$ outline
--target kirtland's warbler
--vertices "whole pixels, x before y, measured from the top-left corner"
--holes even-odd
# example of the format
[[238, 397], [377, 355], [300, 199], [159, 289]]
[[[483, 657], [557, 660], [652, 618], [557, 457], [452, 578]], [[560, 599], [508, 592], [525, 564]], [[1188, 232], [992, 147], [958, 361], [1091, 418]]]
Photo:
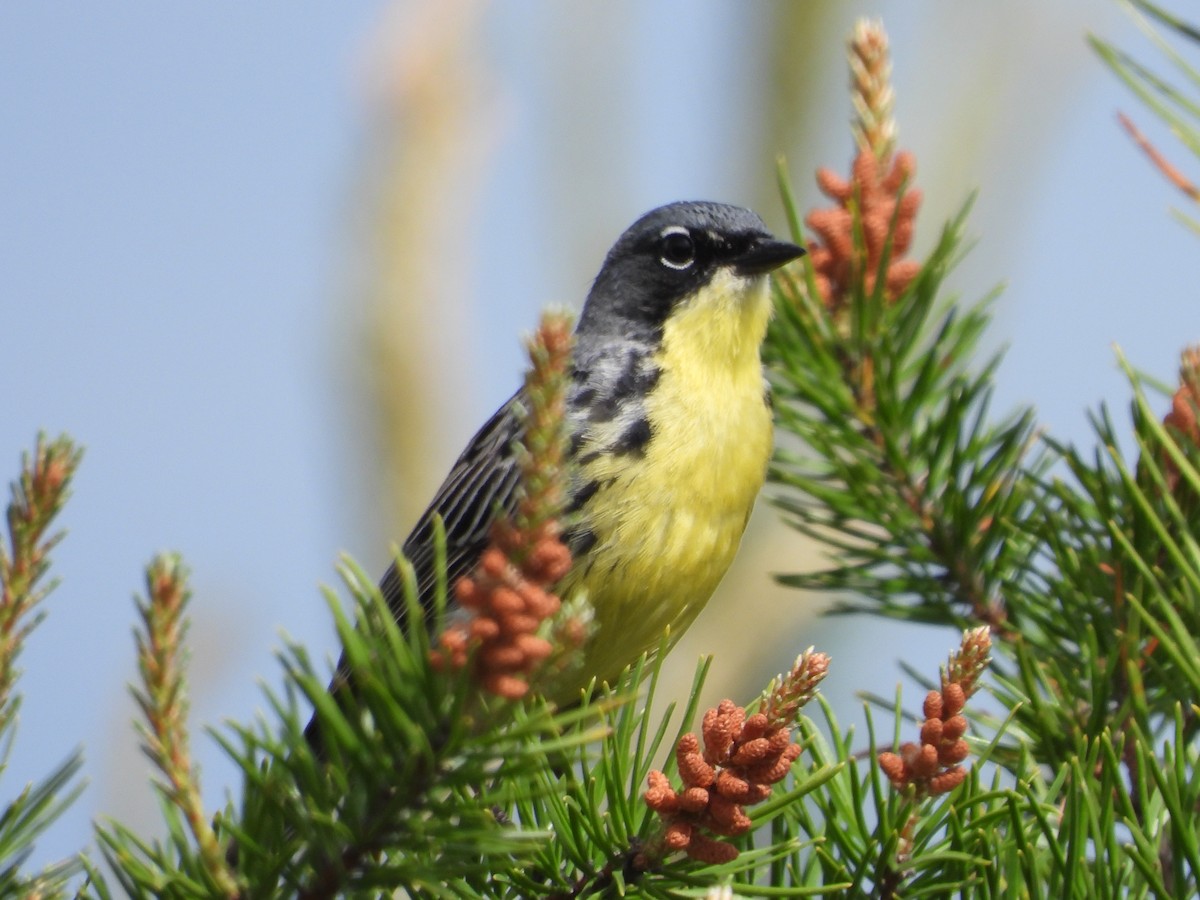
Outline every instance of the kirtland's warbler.
[[[680, 202], [657, 208], [638, 219], [611, 248], [592, 286], [577, 324], [566, 407], [573, 471], [569, 497], [570, 527], [565, 537], [575, 562], [558, 591], [565, 598], [582, 588], [594, 612], [594, 628], [578, 670], [579, 684], [555, 686], [554, 694], [565, 701], [592, 677], [612, 683], [625, 665], [658, 646], [668, 626], [672, 642], [683, 632], [709, 599], [735, 555], [772, 451], [772, 416], [759, 356], [770, 313], [769, 272], [806, 252], [800, 246], [773, 238], [760, 218], [747, 209], [711, 202]], [[430, 597], [434, 584], [433, 519], [440, 514], [446, 531], [449, 584], [472, 568], [485, 548], [496, 509], [513, 512], [518, 472], [513, 449], [520, 427], [519, 390], [470, 441], [401, 550], [414, 566], [422, 599]], [[398, 617], [405, 608], [401, 577], [394, 564], [382, 579], [381, 590]]]
[[[668, 627], [671, 642], [679, 637], [707, 602], [734, 557], [765, 473], [773, 442], [772, 414], [759, 354], [770, 314], [769, 272], [805, 253], [802, 247], [773, 238], [758, 215], [744, 208], [709, 202], [679, 202], [655, 209], [637, 220], [612, 246], [588, 295], [576, 329], [566, 407], [572, 466], [566, 538], [574, 563], [557, 591], [565, 598], [584, 590], [595, 618], [574, 683], [553, 685], [553, 699], [573, 703], [591, 678], [612, 683], [626, 665], [659, 646]], [[485, 549], [495, 514], [513, 514], [519, 473], [513, 446], [521, 428], [522, 391], [515, 393], [472, 438], [401, 549], [414, 568], [420, 600], [428, 610], [436, 583], [433, 539], [435, 515], [444, 521], [449, 584], [470, 571]], [[403, 579], [394, 563], [382, 579], [381, 591], [400, 623], [407, 626]], [[315, 749], [322, 752], [320, 718], [314, 715], [305, 733]], [[343, 665], [331, 688], [336, 696], [352, 685]], [[238, 857], [236, 840], [226, 850], [230, 862]]]

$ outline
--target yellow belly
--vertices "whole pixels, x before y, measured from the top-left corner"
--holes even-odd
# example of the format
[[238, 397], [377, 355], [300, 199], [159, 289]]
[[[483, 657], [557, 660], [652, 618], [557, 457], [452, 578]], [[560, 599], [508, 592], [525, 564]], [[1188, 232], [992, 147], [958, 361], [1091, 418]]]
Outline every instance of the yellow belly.
[[663, 373], [644, 405], [653, 433], [640, 457], [602, 455], [583, 468], [584, 481], [597, 480], [606, 485], [585, 508], [585, 524], [597, 537], [593, 550], [577, 564], [563, 586], [564, 597], [580, 586], [586, 591], [596, 619], [580, 681], [595, 677], [612, 682], [623, 668], [642, 653], [656, 648], [668, 627], [672, 643], [701, 611], [733, 560], [756, 496], [762, 485], [772, 446], [772, 416], [765, 399], [759, 347], [769, 308], [764, 280], [761, 293], [716, 317], [711, 309], [677, 312], [668, 323], [657, 359]]

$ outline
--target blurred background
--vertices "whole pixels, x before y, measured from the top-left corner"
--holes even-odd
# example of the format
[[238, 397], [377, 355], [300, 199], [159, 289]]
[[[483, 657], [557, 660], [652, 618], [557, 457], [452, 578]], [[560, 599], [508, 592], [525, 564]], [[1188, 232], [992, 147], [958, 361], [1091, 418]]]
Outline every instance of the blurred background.
[[[521, 337], [547, 303], [578, 306], [609, 244], [641, 212], [672, 199], [715, 199], [753, 206], [780, 232], [785, 227], [773, 180], [776, 154], [784, 153], [803, 206], [823, 204], [811, 177], [818, 164], [845, 171], [852, 156], [844, 44], [858, 15], [882, 16], [892, 41], [901, 147], [915, 151], [924, 198], [915, 256], [932, 246], [942, 222], [978, 190], [969, 230], [979, 241], [952, 281], [969, 301], [1004, 283], [987, 346], [1009, 350], [998, 376], [997, 411], [1030, 403], [1057, 437], [1090, 442], [1084, 410], [1106, 400], [1121, 410], [1129, 391], [1114, 362], [1113, 343], [1150, 374], [1174, 382], [1179, 350], [1200, 337], [1192, 291], [1200, 271], [1196, 239], [1166, 213], [1177, 196], [1114, 123], [1123, 108], [1169, 153], [1172, 139], [1119, 85], [1084, 43], [1092, 31], [1154, 63], [1160, 57], [1119, 4], [1083, 0], [957, 5], [928, 2], [585, 2], [438, 0], [302, 5], [266, 0], [256, 3], [0, 4], [0, 472], [7, 481], [39, 429], [67, 431], [88, 448], [55, 561], [62, 580], [22, 657], [24, 702], [17, 741], [0, 787], [6, 800], [82, 744], [89, 786], [81, 800], [38, 845], [36, 864], [88, 846], [94, 817], [111, 816], [153, 834], [159, 818], [132, 726], [134, 603], [144, 563], [158, 550], [180, 550], [194, 573], [191, 648], [192, 729], [207, 802], [214, 809], [239, 785], [203, 726], [253, 718], [262, 707], [260, 686], [281, 683], [273, 656], [286, 634], [322, 657], [334, 653], [333, 627], [319, 591], [343, 550], [380, 573], [465, 440], [519, 382]], [[670, 659], [671, 693], [682, 697], [699, 654], [718, 654], [706, 696], [748, 699], [810, 643], [835, 657], [825, 691], [845, 722], [860, 720], [855, 691], [893, 692], [902, 658], [933, 674], [957, 636], [860, 618], [820, 619], [830, 599], [778, 589], [768, 575], [816, 563], [762, 504], [722, 591]]]

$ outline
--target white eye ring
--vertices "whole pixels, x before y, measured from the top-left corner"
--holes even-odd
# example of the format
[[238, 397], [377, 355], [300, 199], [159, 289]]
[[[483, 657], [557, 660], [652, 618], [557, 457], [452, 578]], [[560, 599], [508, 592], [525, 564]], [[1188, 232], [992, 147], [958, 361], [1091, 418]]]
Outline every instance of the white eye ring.
[[[695, 261], [695, 249], [689, 230], [682, 226], [669, 226], [660, 233], [659, 246], [661, 252], [660, 261], [664, 266], [676, 270], [685, 270], [691, 267]], [[683, 241], [671, 240], [674, 236], [682, 236]]]

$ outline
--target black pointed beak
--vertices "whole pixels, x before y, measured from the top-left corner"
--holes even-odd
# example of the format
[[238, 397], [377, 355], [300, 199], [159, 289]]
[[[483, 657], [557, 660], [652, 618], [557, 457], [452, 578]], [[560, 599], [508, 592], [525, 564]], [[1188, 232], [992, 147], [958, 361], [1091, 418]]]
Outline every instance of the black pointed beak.
[[802, 247], [792, 243], [778, 240], [769, 235], [762, 235], [754, 239], [746, 249], [737, 255], [730, 261], [735, 271], [740, 275], [748, 276], [765, 274], [805, 254], [806, 250]]

